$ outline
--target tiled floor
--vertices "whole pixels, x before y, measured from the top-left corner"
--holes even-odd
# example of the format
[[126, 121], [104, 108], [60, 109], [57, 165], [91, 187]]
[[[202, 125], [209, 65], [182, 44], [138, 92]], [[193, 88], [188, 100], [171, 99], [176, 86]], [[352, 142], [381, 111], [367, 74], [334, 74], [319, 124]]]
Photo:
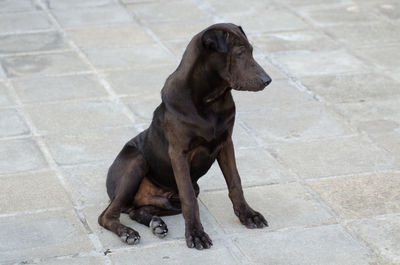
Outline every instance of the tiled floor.
[[[208, 264], [327, 265], [400, 264], [400, 36], [400, 3], [396, 0], [246, 0], [2, 0], [0, 8], [0, 264]], [[214, 245], [210, 250], [199, 251], [187, 248], [184, 239], [184, 222], [181, 215], [163, 218], [169, 226], [169, 235], [163, 239], [155, 238], [148, 229], [123, 215], [121, 221], [137, 229], [142, 237], [140, 245], [128, 246], [97, 224], [97, 217], [108, 203], [105, 182], [107, 169], [125, 142], [147, 127], [151, 119], [153, 109], [160, 103], [160, 91], [166, 78], [176, 67], [190, 38], [209, 25], [218, 22], [232, 22], [241, 25], [254, 46], [254, 56], [274, 80], [269, 87], [259, 93], [234, 92], [237, 108], [237, 120], [233, 137], [245, 194], [250, 204], [268, 218], [270, 227], [262, 230], [249, 230], [241, 225], [233, 212], [221, 172], [216, 165], [199, 181], [201, 192], [199, 197], [201, 218], [205, 229], [213, 239]]]

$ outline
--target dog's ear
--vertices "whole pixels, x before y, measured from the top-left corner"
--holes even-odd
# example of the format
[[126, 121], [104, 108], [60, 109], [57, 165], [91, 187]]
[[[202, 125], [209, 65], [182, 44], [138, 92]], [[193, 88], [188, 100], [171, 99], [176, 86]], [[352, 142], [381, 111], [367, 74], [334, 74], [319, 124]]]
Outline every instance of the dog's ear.
[[205, 32], [202, 37], [202, 42], [205, 48], [213, 50], [216, 51], [220, 53], [226, 53], [228, 52], [227, 39], [228, 34], [226, 31], [220, 30], [210, 29]]
[[247, 37], [241, 26], [238, 26], [240, 31], [241, 31], [241, 32], [246, 38], [247, 40]]

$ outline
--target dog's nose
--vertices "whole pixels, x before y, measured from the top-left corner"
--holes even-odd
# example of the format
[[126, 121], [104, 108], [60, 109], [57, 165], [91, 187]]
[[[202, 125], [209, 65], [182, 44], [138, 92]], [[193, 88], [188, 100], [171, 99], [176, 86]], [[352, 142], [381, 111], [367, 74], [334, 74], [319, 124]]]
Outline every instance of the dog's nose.
[[264, 81], [264, 85], [266, 86], [270, 84], [272, 80], [269, 78], [269, 79]]
[[265, 86], [269, 85], [272, 81], [272, 79], [266, 74], [265, 74], [262, 79], [264, 86]]

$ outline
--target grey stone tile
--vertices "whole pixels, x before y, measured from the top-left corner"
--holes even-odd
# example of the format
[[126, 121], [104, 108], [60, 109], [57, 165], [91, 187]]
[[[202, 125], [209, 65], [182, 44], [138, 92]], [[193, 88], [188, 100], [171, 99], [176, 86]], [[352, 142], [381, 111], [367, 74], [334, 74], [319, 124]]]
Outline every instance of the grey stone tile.
[[130, 47], [120, 48], [100, 48], [84, 49], [84, 51], [88, 57], [95, 66], [99, 68], [108, 68], [131, 67], [138, 67], [143, 65], [160, 64], [171, 64], [175, 63], [175, 58], [161, 47], [156, 44], [139, 44]]
[[380, 46], [385, 44], [398, 43], [400, 42], [400, 31], [399, 27], [390, 23], [386, 22], [377, 22], [373, 23], [361, 24], [341, 26], [326, 27], [325, 29], [332, 37], [341, 42], [351, 47], [358, 48], [356, 47], [375, 45]]
[[30, 133], [30, 131], [26, 124], [25, 120], [21, 114], [15, 109], [0, 109], [0, 137], [15, 136], [25, 135]]
[[251, 237], [251, 240], [244, 235], [237, 238], [235, 242], [242, 251], [250, 260], [252, 264], [297, 265], [309, 264], [328, 265], [338, 264], [347, 265], [364, 265], [377, 264], [367, 248], [358, 242], [342, 228], [337, 225], [331, 225], [312, 228], [280, 231], [271, 233], [260, 233]]
[[170, 40], [172, 41], [167, 40], [163, 40], [163, 43], [168, 49], [170, 51], [174, 54], [176, 58], [181, 59], [186, 48], [190, 41], [190, 37], [187, 38], [189, 39], [183, 40]]
[[2, 63], [6, 73], [8, 77], [22, 77], [38, 75], [48, 75], [64, 73], [72, 73], [74, 72], [88, 70], [88, 66], [80, 59], [78, 55], [73, 52], [64, 52], [62, 53], [47, 54], [35, 55], [29, 55], [17, 56], [5, 57], [1, 58]]
[[[364, 102], [340, 104], [335, 105], [336, 110], [348, 119], [349, 119], [351, 123], [359, 129], [367, 132], [373, 135], [376, 134], [390, 132], [396, 130], [400, 125], [400, 117], [398, 100], [395, 99], [391, 100], [377, 100]], [[384, 89], [382, 89], [382, 93], [384, 94]]]
[[[79, 165], [71, 167], [66, 167], [62, 169], [65, 178], [68, 184], [71, 188], [72, 196], [75, 202], [81, 205], [99, 204], [108, 202], [109, 200], [106, 189], [106, 181], [107, 173], [108, 169], [111, 164], [103, 163], [97, 163], [89, 165]], [[115, 157], [117, 152], [113, 154]], [[121, 138], [124, 135], [120, 134]], [[119, 147], [122, 149], [122, 146]], [[110, 152], [110, 156], [112, 155]]]
[[35, 1], [31, 0], [17, 0], [19, 1], [11, 0], [2, 0], [0, 4], [0, 13], [22, 12], [39, 10], [40, 8], [36, 3]]
[[103, 265], [107, 264], [101, 259], [103, 258], [95, 257], [74, 257], [70, 258], [66, 257], [61, 257], [59, 258], [54, 258], [45, 260], [34, 264], [45, 265]]
[[[235, 24], [243, 26], [242, 27], [245, 33], [256, 33], [288, 30], [307, 29], [308, 25], [302, 20], [287, 10], [282, 8], [277, 8], [269, 6], [265, 8], [261, 8], [256, 11], [252, 12], [246, 12], [234, 13], [222, 14], [221, 17], [224, 21], [229, 21]], [[260, 15], [260, 13], [264, 14], [266, 15]], [[249, 19], [250, 16], [253, 19]]]
[[91, 243], [82, 225], [71, 209], [67, 211], [53, 212], [1, 218], [0, 227], [0, 262], [22, 261], [27, 259], [51, 257], [65, 255], [69, 255], [93, 250]]
[[20, 139], [18, 140], [13, 140], [1, 141], [0, 148], [0, 174], [4, 174], [16, 172], [32, 170], [39, 169], [47, 167], [47, 163], [44, 158], [41, 152], [35, 142], [31, 139]]
[[378, 252], [386, 260], [387, 264], [400, 264], [400, 215], [396, 215], [394, 216], [386, 216], [376, 217], [368, 219], [358, 220], [353, 222], [349, 224], [350, 228], [354, 231], [364, 240]]
[[3, 68], [1, 64], [1, 60], [0, 63], [0, 82], [2, 78], [3, 79], [7, 77], [6, 76], [4, 72]]
[[154, 40], [146, 32], [142, 27], [136, 24], [129, 24], [125, 25], [118, 25], [110, 26], [77, 28], [73, 29], [67, 31], [68, 37], [72, 39], [78, 46], [85, 48], [105, 48], [128, 47], [140, 43], [154, 43]]
[[[392, 46], [382, 46], [372, 47], [361, 49], [354, 50], [356, 53], [363, 58], [364, 58], [375, 65], [391, 71], [393, 73], [398, 73], [400, 70], [400, 66], [398, 62], [400, 59], [400, 49], [397, 44]], [[400, 80], [397, 75], [397, 79], [394, 74], [392, 76], [398, 80]]]
[[23, 103], [52, 101], [57, 100], [66, 100], [86, 98], [107, 97], [108, 95], [105, 90], [95, 78], [93, 75], [69, 75], [71, 76], [47, 77], [37, 77], [26, 79], [13, 79], [12, 82], [19, 97]]
[[26, 173], [15, 175], [8, 175], [0, 177], [0, 210], [1, 214], [5, 214], [18, 212], [29, 211], [52, 208], [67, 208], [71, 207], [71, 204], [62, 186], [61, 186], [54, 173], [49, 171], [37, 173]]
[[29, 31], [34, 30], [41, 30], [50, 29], [54, 27], [51, 22], [47, 16], [44, 12], [33, 12], [31, 13], [6, 13], [1, 15], [0, 20], [0, 26], [2, 30], [1, 34], [12, 33], [17, 33]]
[[299, 13], [308, 19], [316, 25], [321, 26], [340, 24], [346, 24], [368, 22], [373, 21], [378, 19], [378, 17], [374, 15], [373, 11], [360, 5], [354, 4], [348, 5], [340, 5], [331, 7], [329, 6], [319, 7], [321, 6], [300, 9]]
[[116, 103], [105, 101], [95, 101], [83, 101], [60, 103], [53, 103], [33, 105], [26, 106], [25, 109], [29, 114], [33, 123], [40, 133], [61, 132], [65, 133], [70, 132], [81, 132], [99, 128], [131, 125], [130, 121], [123, 113], [120, 106]]
[[201, 200], [209, 210], [226, 233], [246, 232], [250, 233], [252, 237], [265, 231], [297, 226], [313, 226], [334, 223], [335, 219], [299, 184], [297, 183], [292, 183], [288, 184], [283, 184], [263, 186], [251, 188], [244, 188], [244, 194], [248, 203], [253, 209], [263, 214], [269, 224], [268, 228], [251, 230], [242, 225], [234, 213], [227, 191], [207, 192], [200, 193]]
[[396, 173], [381, 173], [368, 175], [337, 178], [309, 181], [308, 183], [333, 210], [340, 216], [344, 218], [354, 218], [367, 217], [390, 213], [396, 213], [400, 212], [400, 199], [398, 195], [400, 194], [400, 175]]
[[260, 10], [264, 10], [269, 6], [276, 6], [276, 5], [273, 1], [269, 0], [260, 1], [256, 0], [250, 0], [245, 2], [238, 0], [233, 0], [229, 1], [229, 4], [225, 4], [228, 2], [217, 0], [207, 0], [207, 1], [216, 12], [218, 15], [221, 14], [227, 13], [228, 14], [233, 13], [237, 13], [248, 12], [246, 13], [256, 12]]
[[394, 0], [387, 0], [383, 2], [377, 1], [373, 1], [372, 4], [373, 2], [372, 8], [374, 8], [374, 10], [377, 10], [379, 15], [382, 15], [389, 19], [396, 21], [400, 18], [400, 4], [398, 1]]
[[[400, 133], [399, 129], [394, 130], [396, 131], [390, 132], [388, 128], [389, 132], [385, 133], [374, 134], [371, 136], [374, 142], [380, 147], [386, 150], [394, 156], [397, 165], [400, 161]], [[385, 123], [381, 124], [377, 123], [374, 125], [383, 127], [387, 124]], [[374, 123], [370, 124], [372, 126], [373, 124]]]
[[379, 100], [392, 99], [400, 96], [400, 88], [399, 90], [400, 83], [394, 80], [389, 76], [376, 72], [371, 73], [350, 75], [337, 75], [319, 76], [304, 78], [300, 82], [330, 103], [341, 103], [373, 101]]
[[137, 122], [150, 122], [152, 119], [154, 110], [160, 105], [161, 101], [161, 96], [158, 95], [157, 97], [151, 96], [153, 97], [148, 97], [136, 96], [132, 97], [124, 98], [124, 101], [132, 111], [135, 115], [137, 119]]
[[95, 25], [104, 25], [121, 24], [125, 24], [133, 22], [133, 18], [124, 8], [119, 5], [107, 5], [105, 6], [90, 7], [84, 8], [64, 9], [54, 10], [53, 12], [59, 22], [63, 27], [68, 28], [80, 27], [84, 26]]
[[[140, 224], [135, 221], [131, 220], [127, 214], [121, 214], [120, 219], [121, 223], [132, 228], [137, 231], [141, 236], [139, 244], [133, 247], [121, 241], [118, 236], [102, 227], [98, 223], [98, 217], [106, 207], [105, 203], [103, 206], [86, 207], [83, 211], [87, 221], [91, 229], [98, 237], [105, 249], [109, 249], [113, 252], [114, 249], [120, 249], [120, 248], [132, 250], [133, 249], [139, 249], [144, 250], [145, 248], [164, 243], [172, 243], [178, 240], [181, 242], [184, 241], [185, 227], [185, 223], [182, 214], [170, 216], [163, 216], [162, 218], [168, 227], [168, 234], [165, 238], [161, 239], [154, 235], [147, 226]], [[205, 231], [209, 234], [212, 240], [213, 235], [216, 235], [219, 228], [206, 208], [199, 202], [200, 218]], [[187, 250], [186, 244], [181, 247], [186, 250]], [[158, 254], [157, 257], [161, 257]]]
[[286, 80], [273, 80], [271, 84], [262, 91], [254, 93], [250, 93], [245, 91], [237, 91], [233, 90], [233, 95], [236, 105], [236, 111], [241, 112], [250, 112], [275, 108], [290, 107], [311, 103], [315, 100], [307, 93], [296, 88], [294, 84], [291, 83]]
[[115, 4], [118, 1], [114, 0], [70, 0], [66, 1], [60, 0], [45, 0], [46, 3], [49, 9], [71, 9], [88, 8], [104, 6], [111, 5]]
[[368, 140], [355, 136], [353, 137], [321, 140], [308, 142], [299, 142], [280, 144], [273, 147], [277, 154], [284, 162], [291, 169], [301, 178], [313, 178], [342, 175], [354, 174], [364, 172], [374, 172], [378, 170], [386, 170], [394, 168], [395, 166], [392, 156], [387, 152], [376, 147]]
[[266, 71], [268, 75], [272, 78], [273, 82], [279, 79], [288, 79], [288, 76], [278, 68], [271, 63], [265, 56], [264, 54], [257, 52], [253, 54], [253, 56], [254, 58], [261, 67]]
[[320, 104], [314, 103], [298, 105], [297, 104], [294, 112], [292, 107], [286, 107], [270, 109], [257, 113], [239, 113], [239, 117], [247, 126], [268, 143], [276, 141], [283, 141], [299, 139], [309, 139], [322, 138], [345, 135], [349, 135], [354, 133], [351, 129], [347, 127], [343, 121], [341, 121], [339, 117]]
[[212, 19], [202, 21], [190, 21], [183, 23], [176, 22], [174, 23], [163, 23], [149, 24], [149, 28], [156, 34], [159, 39], [164, 40], [171, 41], [175, 40], [186, 41], [187, 43], [191, 40], [194, 35], [200, 32], [209, 26], [213, 24]]
[[114, 129], [99, 129], [95, 131], [78, 132], [75, 134], [69, 134], [65, 132], [61, 132], [61, 134], [51, 135], [45, 137], [45, 140], [56, 162], [61, 165], [67, 165], [100, 161], [104, 161], [105, 165], [110, 165], [124, 145], [127, 142], [138, 133], [132, 128], [116, 128]]
[[[213, 241], [213, 246], [209, 249], [205, 251], [198, 251], [195, 249], [188, 249], [183, 241], [171, 243], [166, 247], [158, 246], [142, 249], [133, 249], [128, 252], [120, 252], [109, 255], [115, 265], [131, 264], [133, 259], [137, 265], [154, 265], [158, 264], [173, 265], [177, 264], [196, 265], [200, 262], [205, 265], [209, 264], [210, 265], [214, 264], [227, 265], [240, 264], [231, 253], [228, 246], [229, 246], [227, 242], [229, 239], [223, 240], [225, 241], [219, 240]], [[153, 254], [157, 252], [157, 256]]]
[[[297, 7], [321, 6], [323, 7], [330, 6], [334, 7], [335, 6], [349, 5], [354, 4], [353, 0], [339, 0], [332, 2], [328, 2], [324, 0], [305, 0], [301, 1], [295, 0], [284, 0], [281, 2], [289, 4], [290, 6]], [[362, 0], [364, 1], [366, 0]]]
[[174, 1], [163, 2], [160, 6], [160, 4], [156, 2], [149, 2], [126, 4], [127, 8], [132, 12], [142, 21], [149, 23], [167, 22], [178, 21], [192, 21], [199, 20], [210, 19], [209, 14], [199, 8], [197, 4], [193, 1], [172, 0]]
[[[260, 148], [252, 148], [240, 149], [236, 148], [235, 151], [237, 165], [243, 187], [260, 185], [283, 182], [294, 180], [294, 176], [288, 172], [266, 151]], [[226, 189], [227, 186], [217, 161], [216, 160], [213, 166], [208, 173], [199, 180], [200, 188], [205, 190]]]
[[319, 52], [301, 51], [275, 55], [276, 60], [292, 74], [299, 77], [316, 75], [350, 73], [359, 73], [370, 72], [373, 68], [361, 60], [343, 50], [337, 50], [335, 51], [323, 51]]
[[258, 35], [251, 37], [255, 46], [261, 49], [264, 53], [268, 53], [290, 51], [300, 50], [307, 51], [313, 51], [332, 50], [337, 49], [341, 46], [339, 44], [324, 34], [316, 31], [306, 30], [300, 30], [298, 31], [286, 31], [280, 32], [266, 33]]
[[8, 54], [24, 52], [41, 51], [46, 51], [53, 50], [64, 49], [68, 48], [68, 46], [63, 38], [59, 33], [54, 31], [49, 31], [51, 32], [33, 33], [26, 34], [8, 35], [0, 36], [0, 54]]
[[[0, 107], [13, 105], [15, 104], [14, 100], [10, 94], [8, 89], [4, 84], [0, 82]], [[1, 72], [1, 68], [0, 70]]]
[[110, 83], [113, 88], [118, 94], [127, 95], [147, 96], [160, 97], [160, 93], [168, 76], [174, 71], [177, 66], [175, 63], [170, 65], [145, 65], [142, 67], [135, 69], [119, 71], [114, 71], [106, 72], [106, 78]]
[[237, 119], [235, 123], [234, 130], [233, 128], [232, 138], [235, 148], [235, 150], [239, 149], [252, 148], [259, 146], [258, 145], [256, 141], [249, 131], [245, 129], [244, 128], [240, 123], [238, 119]]

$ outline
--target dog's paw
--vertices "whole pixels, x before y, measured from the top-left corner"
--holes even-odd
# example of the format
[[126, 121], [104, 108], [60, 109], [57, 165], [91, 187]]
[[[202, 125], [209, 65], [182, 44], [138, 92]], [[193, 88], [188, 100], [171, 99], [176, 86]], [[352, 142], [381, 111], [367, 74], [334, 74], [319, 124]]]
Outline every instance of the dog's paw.
[[168, 232], [168, 230], [167, 226], [161, 218], [157, 216], [153, 216], [150, 222], [149, 226], [152, 232], [152, 233], [160, 238], [162, 238], [166, 236]]
[[213, 244], [207, 233], [206, 233], [201, 229], [190, 229], [192, 230], [186, 232], [186, 242], [188, 247], [191, 248], [195, 248], [199, 250], [206, 249], [210, 248]]
[[121, 226], [118, 229], [118, 235], [119, 235], [121, 240], [126, 243], [130, 245], [137, 244], [140, 242], [140, 236], [138, 232], [130, 228], [123, 225], [119, 225]]
[[236, 212], [235, 210], [235, 214], [239, 217], [240, 222], [248, 228], [252, 229], [255, 228], [261, 228], [268, 227], [268, 223], [261, 213], [249, 209], [248, 210], [241, 212]]

